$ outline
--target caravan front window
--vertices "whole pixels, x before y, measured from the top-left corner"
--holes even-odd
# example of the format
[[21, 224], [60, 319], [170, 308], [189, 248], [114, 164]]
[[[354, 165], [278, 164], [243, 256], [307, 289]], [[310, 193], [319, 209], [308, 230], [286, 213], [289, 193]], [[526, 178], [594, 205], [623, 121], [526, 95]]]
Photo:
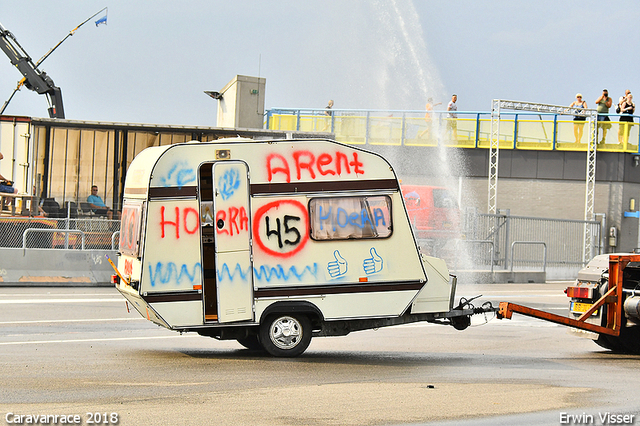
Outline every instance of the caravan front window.
[[309, 201], [310, 225], [310, 235], [313, 240], [320, 240], [360, 239], [375, 238], [388, 238], [392, 232], [391, 203], [390, 196], [366, 196], [346, 197], [314, 198]]

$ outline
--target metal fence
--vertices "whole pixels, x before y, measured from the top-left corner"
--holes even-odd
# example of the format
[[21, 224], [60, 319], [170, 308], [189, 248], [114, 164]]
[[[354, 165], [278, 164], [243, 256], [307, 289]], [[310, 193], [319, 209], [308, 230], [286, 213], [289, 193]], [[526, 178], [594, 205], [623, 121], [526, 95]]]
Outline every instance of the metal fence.
[[79, 250], [100, 249], [113, 250], [119, 246], [120, 221], [99, 218], [81, 219], [72, 218], [54, 219], [39, 217], [7, 217], [0, 219], [0, 248], [8, 248], [75, 249]]
[[[473, 211], [467, 211], [464, 220], [464, 239], [458, 240], [455, 244], [459, 254], [466, 255], [465, 263], [455, 262], [456, 270], [539, 270], [545, 271], [550, 268], [575, 270], [581, 268], [594, 256], [602, 253], [604, 249], [601, 239], [604, 223], [597, 221], [590, 221], [555, 219], [512, 216], [508, 214], [480, 214]], [[593, 243], [589, 249], [590, 255], [588, 259], [584, 259], [584, 238], [585, 226], [590, 228]]]

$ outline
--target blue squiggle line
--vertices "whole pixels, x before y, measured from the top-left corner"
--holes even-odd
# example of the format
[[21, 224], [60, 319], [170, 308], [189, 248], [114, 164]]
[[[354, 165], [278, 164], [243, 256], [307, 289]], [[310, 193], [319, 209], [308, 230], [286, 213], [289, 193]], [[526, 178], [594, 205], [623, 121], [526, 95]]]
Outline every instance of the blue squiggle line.
[[230, 271], [228, 266], [225, 262], [221, 268], [216, 271], [218, 281], [223, 281], [226, 275], [230, 281], [233, 281], [237, 273], [241, 277], [243, 281], [246, 281], [250, 270], [244, 271], [242, 270], [241, 266], [238, 262], [232, 274]]
[[282, 265], [275, 265], [277, 266], [268, 268], [267, 266], [263, 265], [258, 269], [254, 267], [254, 273], [257, 281], [264, 280], [269, 283], [274, 277], [288, 282], [294, 275], [301, 282], [306, 272], [310, 273], [313, 277], [317, 278], [318, 266], [316, 262], [311, 266], [305, 266], [303, 270], [299, 272], [295, 266], [291, 266], [288, 271], [285, 271]]
[[155, 275], [151, 265], [149, 265], [149, 270], [151, 286], [155, 286], [158, 279], [160, 284], [165, 284], [174, 281], [179, 285], [186, 276], [190, 282], [194, 284], [196, 275], [198, 275], [202, 268], [200, 262], [196, 263], [193, 267], [193, 273], [190, 273], [186, 264], [182, 264], [178, 273], [178, 268], [175, 263], [171, 262], [167, 263], [166, 266], [161, 262], [157, 262], [155, 269]]

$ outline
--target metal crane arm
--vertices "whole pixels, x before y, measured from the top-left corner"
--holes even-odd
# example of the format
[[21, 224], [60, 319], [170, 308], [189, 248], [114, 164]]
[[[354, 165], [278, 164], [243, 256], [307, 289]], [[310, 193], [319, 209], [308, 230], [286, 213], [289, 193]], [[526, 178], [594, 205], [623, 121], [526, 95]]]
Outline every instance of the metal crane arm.
[[51, 78], [44, 72], [40, 71], [26, 52], [20, 45], [13, 34], [7, 30], [0, 24], [0, 47], [10, 60], [12, 65], [16, 66], [24, 77], [23, 81], [26, 87], [37, 92], [39, 94], [44, 94], [49, 97], [51, 104], [49, 114], [51, 118], [64, 118], [64, 112], [60, 87], [56, 86]]

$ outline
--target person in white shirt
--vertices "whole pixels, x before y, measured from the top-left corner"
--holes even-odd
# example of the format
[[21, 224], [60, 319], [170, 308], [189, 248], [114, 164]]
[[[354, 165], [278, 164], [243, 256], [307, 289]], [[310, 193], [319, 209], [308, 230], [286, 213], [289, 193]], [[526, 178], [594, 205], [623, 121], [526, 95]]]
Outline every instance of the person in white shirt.
[[452, 98], [447, 107], [447, 111], [449, 111], [448, 118], [448, 128], [451, 132], [453, 141], [457, 141], [458, 137], [457, 136], [457, 114], [454, 112], [457, 111], [457, 104], [456, 106], [457, 99], [457, 95], [453, 93]]

